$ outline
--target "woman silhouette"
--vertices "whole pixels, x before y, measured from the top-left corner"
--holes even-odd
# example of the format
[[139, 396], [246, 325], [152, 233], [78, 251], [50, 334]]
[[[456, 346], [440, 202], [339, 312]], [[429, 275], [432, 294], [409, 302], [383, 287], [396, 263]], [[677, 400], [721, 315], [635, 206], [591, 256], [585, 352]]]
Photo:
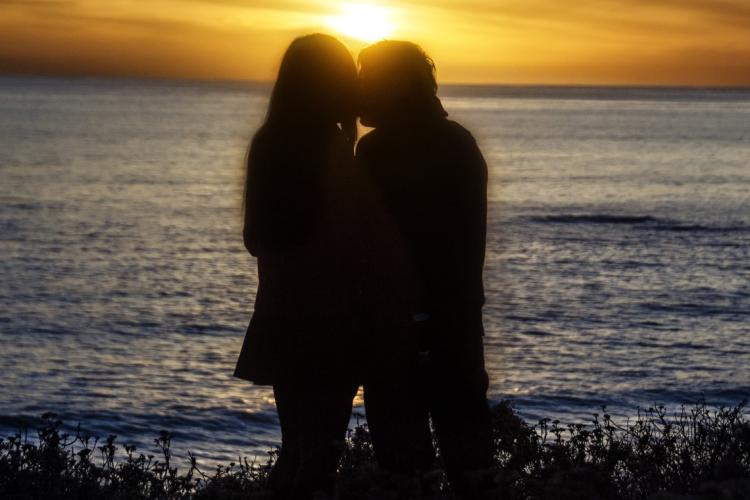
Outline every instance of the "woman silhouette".
[[253, 138], [248, 155], [245, 197], [244, 242], [248, 251], [257, 258], [259, 280], [255, 308], [236, 367], [234, 376], [273, 388], [282, 434], [281, 452], [271, 474], [271, 487], [278, 498], [309, 498], [316, 490], [330, 494], [357, 387], [352, 355], [356, 348], [352, 325], [352, 304], [357, 294], [356, 272], [357, 238], [352, 235], [357, 225], [349, 206], [352, 201], [353, 148], [356, 137], [357, 69], [348, 49], [334, 38], [320, 33], [296, 38], [284, 54], [265, 121]]

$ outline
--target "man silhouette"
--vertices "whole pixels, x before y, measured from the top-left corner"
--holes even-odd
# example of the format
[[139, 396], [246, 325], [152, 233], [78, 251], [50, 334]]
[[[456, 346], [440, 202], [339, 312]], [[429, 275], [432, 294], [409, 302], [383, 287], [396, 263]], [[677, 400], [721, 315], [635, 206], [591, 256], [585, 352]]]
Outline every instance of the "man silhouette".
[[[373, 185], [408, 257], [407, 269], [392, 269], [393, 273], [404, 272], [415, 276], [410, 319], [402, 345], [393, 347], [401, 353], [404, 345], [416, 345], [411, 356], [404, 363], [392, 362], [381, 370], [388, 373], [372, 383], [365, 382], [365, 406], [376, 454], [382, 467], [410, 473], [431, 467], [433, 460], [429, 423], [431, 417], [450, 483], [465, 496], [470, 496], [470, 472], [489, 468], [493, 461], [491, 418], [486, 395], [488, 379], [484, 366], [482, 310], [484, 299], [482, 276], [485, 250], [487, 166], [470, 132], [448, 118], [437, 96], [433, 62], [416, 44], [400, 41], [382, 41], [363, 50], [359, 57], [363, 124], [374, 128], [357, 145], [357, 156]], [[380, 241], [383, 248], [394, 242]], [[382, 335], [392, 343], [393, 335]]]

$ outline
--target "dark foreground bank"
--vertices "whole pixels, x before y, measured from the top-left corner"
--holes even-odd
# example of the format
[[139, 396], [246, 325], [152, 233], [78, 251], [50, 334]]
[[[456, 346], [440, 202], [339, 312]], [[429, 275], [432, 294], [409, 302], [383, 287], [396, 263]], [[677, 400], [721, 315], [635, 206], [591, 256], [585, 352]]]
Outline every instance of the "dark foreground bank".
[[[527, 424], [504, 402], [493, 407], [496, 466], [473, 477], [479, 498], [496, 499], [750, 499], [750, 424], [745, 415], [745, 402], [733, 408], [713, 409], [700, 404], [670, 414], [663, 408], [649, 408], [627, 423], [615, 423], [606, 413], [594, 414], [589, 425], [563, 425], [556, 421], [543, 420], [533, 427]], [[78, 434], [65, 434], [55, 414], [44, 414], [42, 427], [30, 435], [24, 432], [0, 441], [0, 499], [25, 499], [100, 498], [113, 499], [254, 499], [271, 498], [265, 486], [275, 455], [264, 461], [246, 459], [210, 470], [202, 470], [196, 456], [180, 469], [172, 463], [170, 451], [171, 435], [163, 430], [155, 441], [155, 453], [143, 453], [128, 445], [118, 446], [114, 435], [103, 441]], [[454, 499], [447, 489], [439, 462], [421, 479], [390, 476], [376, 468], [366, 425], [353, 430], [343, 445], [345, 451], [339, 471], [337, 499]]]

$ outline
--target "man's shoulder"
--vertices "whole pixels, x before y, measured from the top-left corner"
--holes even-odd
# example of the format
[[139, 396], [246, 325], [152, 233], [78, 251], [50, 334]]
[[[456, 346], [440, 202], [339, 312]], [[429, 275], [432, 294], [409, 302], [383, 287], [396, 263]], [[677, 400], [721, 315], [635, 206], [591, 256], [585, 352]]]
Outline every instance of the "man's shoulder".
[[442, 139], [455, 143], [462, 143], [472, 145], [476, 143], [475, 139], [469, 130], [457, 122], [449, 119], [441, 120], [440, 133]]
[[421, 151], [426, 148], [431, 150], [440, 151], [443, 155], [446, 151], [462, 154], [477, 147], [474, 137], [467, 129], [457, 122], [444, 118], [423, 123], [419, 126], [409, 130], [387, 130], [376, 128], [359, 139], [356, 149], [357, 156], [364, 157], [378, 154], [378, 151], [387, 151], [395, 148], [400, 150], [405, 145], [409, 146], [416, 151]]
[[372, 152], [373, 148], [377, 148], [382, 141], [382, 133], [377, 129], [373, 129], [358, 140], [356, 147], [356, 154], [357, 156], [370, 154]]

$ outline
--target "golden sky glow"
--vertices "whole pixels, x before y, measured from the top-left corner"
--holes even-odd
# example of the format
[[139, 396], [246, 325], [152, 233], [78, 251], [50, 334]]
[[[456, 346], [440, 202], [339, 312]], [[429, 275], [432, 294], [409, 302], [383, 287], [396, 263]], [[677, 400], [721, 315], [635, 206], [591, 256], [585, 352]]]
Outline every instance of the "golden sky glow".
[[370, 43], [390, 37], [394, 30], [395, 26], [391, 18], [392, 14], [388, 7], [374, 4], [352, 3], [341, 3], [340, 11], [328, 18], [327, 26], [333, 33]]
[[284, 48], [294, 36], [317, 30], [338, 35], [356, 52], [367, 43], [383, 36], [420, 42], [436, 61], [441, 82], [498, 83], [721, 85], [750, 86], [750, 1], [744, 0], [448, 0], [361, 1], [293, 0], [0, 0], [0, 73], [30, 73], [120, 75], [210, 79], [272, 79]]

